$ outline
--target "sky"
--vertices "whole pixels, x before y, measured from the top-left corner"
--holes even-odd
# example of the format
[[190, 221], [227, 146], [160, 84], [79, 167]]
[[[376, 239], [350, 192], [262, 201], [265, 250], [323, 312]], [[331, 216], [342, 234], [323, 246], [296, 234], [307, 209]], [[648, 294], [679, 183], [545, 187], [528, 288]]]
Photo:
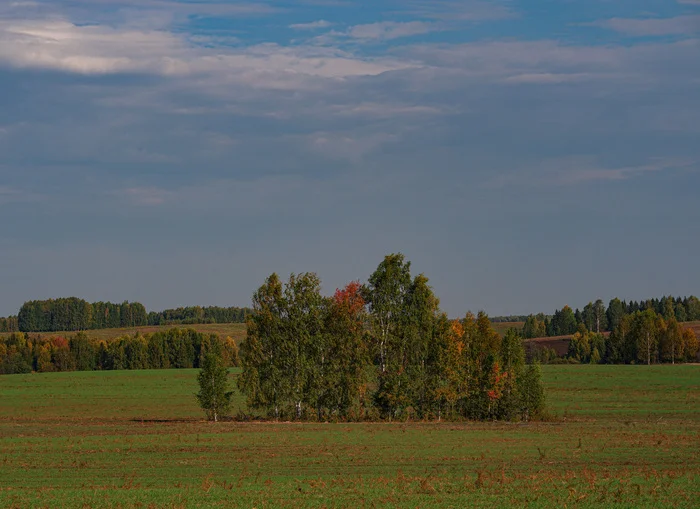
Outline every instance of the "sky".
[[490, 315], [535, 313], [617, 296], [627, 299], [700, 293], [700, 0], [531, 0], [527, 1], [375, 0], [218, 1], [134, 0], [2, 0], [0, 10], [0, 315], [15, 314], [25, 300], [74, 295], [88, 300], [141, 301], [150, 310], [189, 305], [245, 306], [269, 273], [317, 272], [327, 295], [352, 280], [366, 280], [387, 253], [401, 252], [411, 261], [413, 274], [424, 273], [450, 316], [485, 309]]

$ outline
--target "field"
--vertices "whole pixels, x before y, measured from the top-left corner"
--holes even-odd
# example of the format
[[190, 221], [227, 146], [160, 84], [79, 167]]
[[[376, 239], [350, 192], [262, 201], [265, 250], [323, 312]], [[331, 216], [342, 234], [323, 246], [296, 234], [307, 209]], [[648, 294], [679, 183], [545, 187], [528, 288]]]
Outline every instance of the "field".
[[493, 329], [497, 332], [502, 336], [506, 333], [507, 330], [511, 328], [522, 329], [524, 322], [493, 322], [492, 325]]
[[[204, 324], [161, 326], [149, 326], [126, 328], [92, 330], [86, 331], [89, 336], [98, 340], [107, 340], [125, 335], [132, 335], [138, 332], [143, 334], [166, 330], [174, 327], [191, 328], [206, 334], [217, 334], [223, 337], [230, 336], [239, 343], [246, 337], [246, 325], [241, 323], [231, 324]], [[559, 337], [546, 337], [527, 340], [553, 349], [561, 356], [567, 353], [570, 336], [561, 336]], [[522, 329], [524, 322], [499, 322], [492, 323], [493, 329], [502, 336], [510, 328]], [[683, 327], [691, 327], [700, 338], [700, 321], [683, 323]], [[53, 336], [57, 335], [70, 336], [75, 332], [48, 332], [41, 335]], [[0, 337], [6, 337], [10, 333], [0, 333]]]
[[[238, 342], [245, 338], [246, 334], [246, 326], [242, 323], [233, 323], [229, 324], [203, 324], [181, 325], [148, 326], [124, 328], [89, 330], [85, 332], [90, 337], [99, 340], [107, 340], [126, 335], [133, 335], [137, 333], [145, 334], [150, 333], [167, 330], [173, 328], [192, 328], [199, 332], [207, 334], [217, 334], [223, 337], [229, 336]], [[39, 334], [49, 336], [72, 336], [76, 332], [45, 332], [43, 333], [28, 333], [31, 335]], [[9, 336], [9, 333], [0, 333], [0, 337]]]
[[[562, 357], [567, 354], [571, 337], [569, 334], [564, 336], [542, 337], [525, 340], [527, 342], [534, 343], [540, 347], [544, 347], [552, 349], [556, 352], [558, 356]], [[681, 324], [684, 328], [689, 328], [693, 330], [698, 338], [700, 338], [700, 321], [695, 321], [693, 322], [685, 322]], [[603, 334], [608, 334], [607, 332]]]
[[441, 423], [321, 424], [204, 422], [192, 396], [196, 389], [195, 370], [95, 372], [0, 376], [0, 507], [420, 507], [696, 507], [700, 496], [700, 366], [579, 366], [543, 366], [552, 420], [540, 423]]

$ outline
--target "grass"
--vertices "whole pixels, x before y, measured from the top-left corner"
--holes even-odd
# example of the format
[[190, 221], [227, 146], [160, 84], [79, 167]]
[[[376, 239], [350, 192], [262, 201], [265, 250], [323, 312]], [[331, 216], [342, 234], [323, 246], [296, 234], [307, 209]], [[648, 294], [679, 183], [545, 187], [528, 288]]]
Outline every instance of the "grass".
[[[149, 326], [106, 329], [90, 330], [85, 332], [88, 336], [97, 340], [108, 340], [126, 335], [133, 335], [137, 333], [145, 334], [177, 328], [191, 328], [199, 332], [207, 334], [217, 334], [223, 337], [231, 336], [237, 342], [242, 341], [246, 335], [246, 325], [243, 323], [231, 323], [229, 324], [204, 324]], [[40, 334], [48, 336], [72, 336], [76, 332], [46, 332], [44, 333], [28, 333], [31, 335]], [[5, 337], [10, 335], [10, 333], [0, 333], [0, 337]]]
[[[194, 370], [135, 371], [17, 375], [0, 377], [0, 507], [348, 507], [696, 507], [700, 491], [700, 366], [543, 366], [553, 420], [540, 423], [381, 423], [325, 424], [204, 422], [193, 397], [196, 387]], [[245, 404], [239, 396], [233, 407]]]
[[515, 328], [519, 330], [523, 328], [524, 322], [493, 322], [491, 324], [493, 328], [498, 334], [502, 336], [506, 333], [509, 328]]

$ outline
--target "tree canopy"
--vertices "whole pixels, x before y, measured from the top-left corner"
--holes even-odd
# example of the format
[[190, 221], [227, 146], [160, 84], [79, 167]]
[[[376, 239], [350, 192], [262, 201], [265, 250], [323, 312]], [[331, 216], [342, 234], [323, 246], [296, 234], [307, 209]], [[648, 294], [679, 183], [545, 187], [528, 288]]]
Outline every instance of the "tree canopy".
[[253, 311], [248, 320], [248, 336], [241, 346], [242, 373], [238, 383], [250, 406], [274, 418], [307, 419], [455, 419], [527, 419], [541, 415], [544, 408], [544, 395], [538, 371], [525, 366], [523, 341], [514, 329], [503, 340], [493, 329], [487, 314], [467, 315], [461, 320], [450, 320], [439, 308], [439, 302], [423, 273], [412, 277], [409, 262], [400, 254], [392, 254], [385, 257], [363, 287], [354, 281], [330, 297], [321, 296], [321, 282], [314, 273], [292, 274], [285, 283], [275, 274], [270, 275], [253, 296]]

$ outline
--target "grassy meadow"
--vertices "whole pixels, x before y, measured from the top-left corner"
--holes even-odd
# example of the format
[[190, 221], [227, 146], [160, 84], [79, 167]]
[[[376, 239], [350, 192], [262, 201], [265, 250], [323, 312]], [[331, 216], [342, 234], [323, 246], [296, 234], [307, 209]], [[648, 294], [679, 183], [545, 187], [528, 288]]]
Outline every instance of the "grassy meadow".
[[[543, 367], [552, 419], [541, 423], [396, 423], [308, 424], [256, 422], [205, 423], [194, 399], [196, 370], [89, 372], [0, 376], [0, 507], [99, 507], [110, 508], [185, 507], [617, 507], [696, 507], [700, 496], [700, 366], [636, 366], [564, 365]], [[239, 398], [234, 405], [234, 412], [245, 404]]]
[[[85, 331], [88, 336], [97, 340], [105, 340], [105, 341], [127, 335], [133, 335], [137, 333], [144, 334], [168, 330], [174, 328], [190, 328], [205, 334], [217, 334], [223, 337], [231, 336], [238, 343], [244, 339], [246, 335], [246, 325], [243, 323], [229, 323], [227, 324], [203, 324], [147, 326], [90, 330]], [[75, 335], [75, 332], [47, 332], [37, 333], [31, 332], [30, 335], [40, 334], [43, 336], [62, 336], [69, 337]], [[11, 333], [0, 333], [0, 337], [7, 337]]]
[[524, 322], [493, 322], [492, 325], [493, 329], [502, 336], [507, 332], [507, 330], [511, 328], [522, 329]]

